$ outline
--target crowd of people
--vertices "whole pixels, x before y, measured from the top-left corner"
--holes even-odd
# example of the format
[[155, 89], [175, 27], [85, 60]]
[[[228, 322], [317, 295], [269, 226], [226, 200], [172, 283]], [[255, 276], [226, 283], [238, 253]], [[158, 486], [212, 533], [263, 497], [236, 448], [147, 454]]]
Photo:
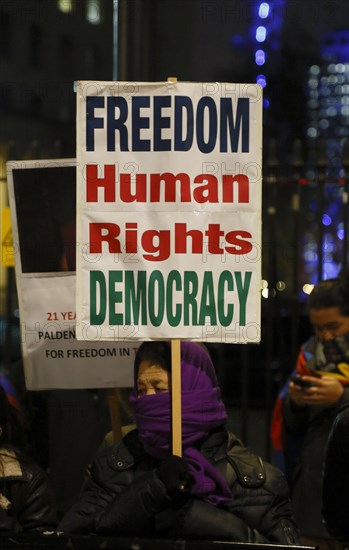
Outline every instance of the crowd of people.
[[250, 543], [318, 546], [320, 550], [336, 550], [344, 547], [349, 538], [347, 494], [349, 483], [349, 330], [349, 275], [343, 274], [337, 278], [324, 281], [315, 286], [309, 298], [309, 317], [315, 334], [302, 345], [295, 369], [280, 392], [275, 406], [272, 433], [274, 443], [283, 453], [283, 472], [250, 450], [232, 433], [227, 430], [227, 414], [210, 353], [203, 344], [181, 340], [182, 453], [172, 454], [171, 363], [171, 342], [143, 342], [138, 349], [134, 364], [134, 384], [129, 398], [136, 424], [118, 443], [105, 445], [96, 453], [79, 496], [61, 518], [57, 511], [57, 500], [49, 475], [35, 462], [27, 448], [20, 416], [10, 393], [0, 386], [0, 532], [51, 532], [67, 534], [96, 534], [112, 536], [138, 536], [219, 540]]

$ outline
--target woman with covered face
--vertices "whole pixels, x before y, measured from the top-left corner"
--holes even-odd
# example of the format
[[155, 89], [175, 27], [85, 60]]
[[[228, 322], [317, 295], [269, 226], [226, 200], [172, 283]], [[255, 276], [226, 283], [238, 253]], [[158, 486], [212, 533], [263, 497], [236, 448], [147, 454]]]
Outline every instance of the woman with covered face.
[[123, 536], [171, 537], [216, 539], [246, 542], [266, 542], [282, 544], [298, 544], [298, 533], [291, 513], [287, 484], [281, 472], [246, 449], [238, 439], [226, 429], [227, 416], [211, 359], [206, 348], [200, 344], [181, 341], [182, 457], [172, 455], [171, 445], [171, 351], [169, 342], [145, 342], [140, 346], [135, 359], [135, 380], [130, 399], [134, 407], [137, 429], [128, 433], [121, 442], [105, 450], [97, 458], [92, 466], [91, 477], [80, 499], [63, 518], [58, 530], [68, 533], [94, 533]]

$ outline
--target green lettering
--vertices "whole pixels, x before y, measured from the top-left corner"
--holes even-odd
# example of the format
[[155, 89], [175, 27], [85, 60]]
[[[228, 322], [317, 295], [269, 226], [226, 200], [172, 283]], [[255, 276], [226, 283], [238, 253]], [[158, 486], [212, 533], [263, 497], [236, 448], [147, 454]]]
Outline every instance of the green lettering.
[[234, 282], [233, 277], [231, 272], [227, 271], [223, 271], [219, 277], [218, 286], [218, 295], [217, 299], [218, 315], [221, 326], [229, 326], [232, 322], [234, 311], [234, 304], [228, 304], [227, 306], [226, 315], [224, 311], [226, 290], [234, 290]]
[[182, 284], [181, 277], [179, 272], [174, 270], [169, 273], [167, 281], [166, 288], [166, 302], [167, 318], [170, 326], [174, 327], [179, 325], [181, 320], [182, 310], [182, 304], [176, 304], [175, 311], [173, 313], [174, 299], [173, 295], [174, 291], [174, 285], [176, 290], [182, 290]]
[[[154, 270], [151, 274], [149, 278], [148, 289], [148, 302], [149, 318], [151, 323], [155, 326], [160, 326], [163, 320], [164, 315], [165, 297], [165, 291], [164, 280], [162, 274], [159, 270]], [[156, 296], [155, 293], [155, 288], [157, 285]], [[157, 307], [157, 313], [156, 310], [156, 305]]]
[[246, 322], [246, 306], [247, 298], [251, 280], [252, 272], [246, 272], [245, 275], [244, 284], [242, 284], [242, 277], [241, 272], [235, 272], [235, 277], [237, 288], [240, 306], [239, 323], [241, 326], [245, 326]]
[[[184, 273], [184, 277], [183, 296], [186, 298], [183, 300], [184, 304], [184, 325], [187, 326], [191, 325], [195, 326], [198, 325], [198, 318], [197, 305], [196, 298], [198, 290], [198, 277], [196, 271], [186, 271]], [[191, 307], [191, 311], [192, 317], [190, 318], [189, 310]]]
[[204, 272], [203, 285], [201, 297], [200, 307], [199, 324], [204, 326], [206, 317], [209, 317], [211, 325], [217, 325], [217, 319], [215, 307], [215, 298], [213, 280], [212, 272]]
[[[101, 271], [90, 271], [90, 319], [91, 325], [99, 325], [103, 323], [105, 319], [106, 313], [106, 284], [103, 272]], [[99, 310], [97, 313], [97, 304], [99, 301]], [[97, 295], [99, 299], [97, 301]]]
[[115, 283], [119, 283], [123, 281], [123, 271], [110, 271], [109, 274], [109, 321], [110, 325], [123, 325], [123, 315], [115, 312], [115, 303], [121, 303], [123, 295], [121, 291], [115, 291]]
[[141, 325], [147, 325], [146, 289], [147, 291], [146, 271], [138, 271], [137, 288], [135, 288], [134, 275], [134, 271], [125, 271], [125, 325], [138, 325], [139, 323], [140, 309], [141, 311]]

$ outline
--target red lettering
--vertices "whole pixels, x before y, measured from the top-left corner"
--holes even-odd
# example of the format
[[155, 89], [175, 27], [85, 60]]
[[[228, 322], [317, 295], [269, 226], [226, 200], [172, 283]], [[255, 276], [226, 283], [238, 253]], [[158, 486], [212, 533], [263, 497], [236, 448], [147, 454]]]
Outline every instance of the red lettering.
[[115, 202], [115, 198], [116, 194], [115, 189], [115, 165], [104, 165], [104, 177], [98, 178], [98, 172], [99, 166], [94, 164], [86, 166], [86, 202], [98, 202], [98, 189], [103, 187], [104, 191], [104, 202]]
[[90, 253], [102, 253], [102, 242], [108, 242], [108, 249], [109, 253], [121, 253], [121, 248], [119, 240], [117, 238], [120, 234], [120, 228], [117, 224], [111, 223], [101, 223], [95, 222], [90, 224], [89, 231]]
[[[99, 189], [103, 189], [103, 194], [100, 200], [109, 203], [119, 201], [125, 203], [145, 203], [149, 199], [152, 204], [161, 202], [170, 203], [176, 202], [187, 203], [194, 201], [199, 204], [208, 203], [235, 203], [249, 203], [249, 180], [247, 176], [242, 174], [235, 175], [223, 174], [221, 183], [213, 174], [199, 174], [193, 180], [192, 184], [197, 184], [196, 189], [191, 184], [190, 176], [183, 172], [176, 174], [165, 172], [161, 174], [148, 174], [138, 173], [134, 175], [134, 180], [131, 173], [122, 173], [116, 179], [116, 166], [113, 164], [100, 167], [95, 164], [87, 164], [86, 169], [86, 202], [98, 202]], [[104, 175], [99, 177], [98, 172], [102, 169]]]
[[[143, 232], [139, 231], [137, 222], [126, 222], [123, 232], [121, 227], [114, 223], [104, 223], [94, 222], [89, 225], [90, 241], [90, 253], [102, 253], [103, 243], [107, 243], [108, 252], [112, 254], [131, 254], [138, 253], [147, 261], [166, 261], [172, 253], [177, 254], [202, 254], [207, 241], [207, 254], [220, 255], [226, 253], [240, 255], [249, 253], [252, 249], [252, 243], [247, 239], [252, 239], [251, 233], [242, 230], [230, 231], [226, 235], [220, 224], [209, 224], [204, 232], [198, 229], [188, 229], [187, 223], [174, 223], [174, 233], [169, 229], [158, 230], [154, 229], [148, 229]], [[170, 248], [173, 241], [173, 250]]]
[[224, 249], [220, 247], [220, 238], [224, 235], [224, 231], [221, 230], [219, 224], [208, 224], [208, 228], [205, 232], [205, 234], [208, 238], [208, 253], [215, 254], [224, 254]]
[[143, 233], [141, 240], [141, 243], [144, 250], [151, 254], [143, 254], [143, 257], [147, 260], [159, 261], [163, 261], [169, 258], [170, 254], [170, 240], [171, 236], [170, 231], [166, 230], [160, 231], [152, 230], [148, 230]]
[[137, 253], [138, 249], [138, 228], [137, 223], [126, 223], [125, 228], [126, 228], [125, 235], [125, 249], [126, 253], [130, 254], [131, 253]]
[[202, 174], [194, 177], [194, 183], [206, 183], [206, 185], [203, 185], [198, 188], [194, 189], [193, 193], [193, 197], [196, 202], [201, 203], [209, 202], [210, 203], [217, 203], [219, 199], [218, 196], [218, 185], [217, 178], [211, 174]]
[[226, 247], [226, 252], [232, 254], [241, 255], [249, 253], [252, 249], [252, 243], [242, 239], [252, 238], [252, 236], [249, 232], [245, 231], [232, 231], [227, 233], [225, 238], [227, 243], [228, 243], [234, 246], [230, 247]]
[[166, 202], [176, 202], [177, 198], [176, 189], [178, 181], [180, 184], [180, 202], [191, 202], [190, 180], [189, 175], [185, 173], [180, 173], [176, 175], [167, 172], [162, 174], [150, 174], [150, 202], [160, 202], [161, 184], [163, 184], [165, 191], [163, 200]]
[[187, 230], [187, 223], [175, 223], [175, 253], [187, 253], [187, 238], [190, 237], [191, 239], [191, 253], [202, 253], [203, 249], [203, 233], [199, 230]]
[[232, 203], [234, 202], [234, 184], [237, 184], [238, 188], [238, 203], [249, 203], [249, 180], [247, 176], [242, 174], [234, 175], [236, 176], [224, 174], [222, 184], [223, 182], [223, 195], [222, 200], [223, 202]]
[[136, 193], [132, 194], [131, 189], [131, 174], [120, 174], [120, 200], [125, 203], [138, 202], [146, 202], [147, 198], [146, 196], [147, 186], [146, 182], [147, 178], [146, 174], [136, 174], [135, 179], [135, 192]]

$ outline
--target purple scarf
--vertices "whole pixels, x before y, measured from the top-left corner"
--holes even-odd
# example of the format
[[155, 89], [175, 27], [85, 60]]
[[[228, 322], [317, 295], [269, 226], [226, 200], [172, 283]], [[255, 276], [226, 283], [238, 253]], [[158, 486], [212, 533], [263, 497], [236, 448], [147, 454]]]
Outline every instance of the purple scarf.
[[[182, 439], [183, 455], [187, 462], [191, 474], [194, 480], [191, 493], [216, 506], [223, 502], [231, 500], [232, 494], [225, 480], [214, 466], [192, 445], [206, 435], [211, 430], [223, 425], [226, 420], [226, 411], [221, 398], [213, 364], [207, 351], [201, 345], [191, 342], [181, 342], [182, 417]], [[136, 384], [132, 391], [130, 399], [134, 406], [139, 438], [148, 454], [159, 459], [164, 459], [171, 454], [172, 439], [171, 432], [171, 394], [168, 392], [145, 396], [138, 398]]]

